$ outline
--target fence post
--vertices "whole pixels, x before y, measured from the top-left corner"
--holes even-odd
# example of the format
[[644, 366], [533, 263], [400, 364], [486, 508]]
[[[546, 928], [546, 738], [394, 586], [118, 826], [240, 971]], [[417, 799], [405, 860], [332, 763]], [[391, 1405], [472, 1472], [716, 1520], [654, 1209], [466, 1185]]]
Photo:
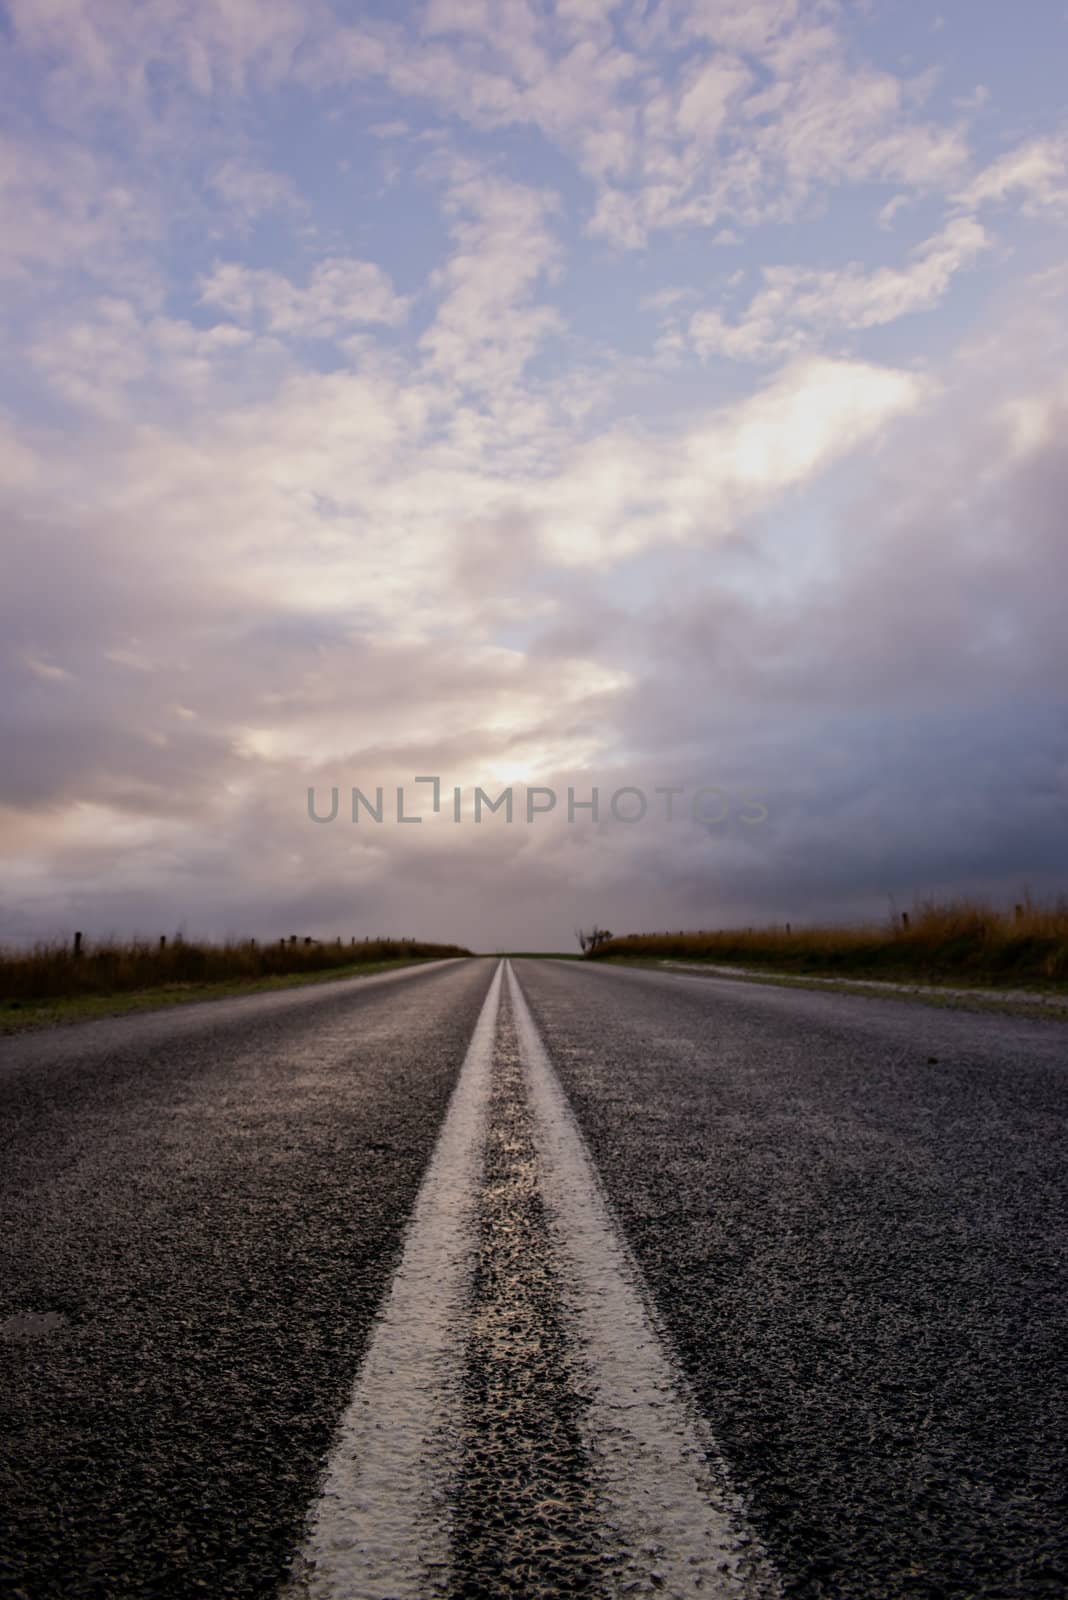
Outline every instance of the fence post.
[[162, 951], [166, 949], [166, 944], [167, 942], [166, 935], [161, 935], [159, 939], [159, 949]]
[[785, 926], [786, 933], [789, 937], [791, 934], [791, 925], [788, 921]]
[[82, 945], [83, 935], [81, 931], [76, 931], [74, 935], [73, 955], [78, 958], [82, 953]]
[[909, 932], [910, 921], [908, 912], [902, 912], [901, 916], [902, 928], [903, 932]]

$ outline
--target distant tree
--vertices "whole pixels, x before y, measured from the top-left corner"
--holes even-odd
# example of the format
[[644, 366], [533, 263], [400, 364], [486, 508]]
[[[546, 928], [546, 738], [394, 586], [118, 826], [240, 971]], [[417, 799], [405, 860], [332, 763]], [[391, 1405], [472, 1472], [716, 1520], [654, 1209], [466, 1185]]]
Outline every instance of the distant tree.
[[595, 923], [589, 932], [579, 929], [575, 930], [576, 936], [584, 955], [594, 954], [600, 946], [613, 938], [613, 934], [609, 930], [599, 928]]

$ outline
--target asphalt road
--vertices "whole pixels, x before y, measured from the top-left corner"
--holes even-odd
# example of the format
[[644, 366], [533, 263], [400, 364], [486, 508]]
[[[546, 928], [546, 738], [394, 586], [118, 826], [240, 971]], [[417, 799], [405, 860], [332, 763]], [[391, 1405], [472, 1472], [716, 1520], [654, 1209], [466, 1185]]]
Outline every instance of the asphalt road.
[[791, 1594], [868, 1600], [1062, 1597], [1068, 1593], [1068, 1526], [1061, 1510], [1068, 1479], [1068, 1409], [1065, 1405], [1068, 1031], [1060, 1024], [944, 1012], [904, 1002], [761, 987], [712, 979], [539, 963], [522, 973], [527, 997], [617, 1213], [706, 1415]]
[[6, 1600], [271, 1595], [282, 1580], [374, 1314], [396, 1263], [400, 1239], [491, 975], [490, 964], [469, 961], [382, 980], [366, 979], [22, 1037], [1, 1045], [3, 1318], [28, 1312], [61, 1317], [57, 1331], [4, 1339], [1, 1592]]
[[94, 1024], [0, 1042], [3, 1402], [0, 1448], [0, 1593], [14, 1600], [305, 1596], [335, 1600], [416, 1595], [779, 1595], [840, 1600], [1043, 1600], [1068, 1594], [1064, 1377], [1067, 1028], [1060, 1024], [926, 1009], [916, 1004], [571, 963], [479, 961]]

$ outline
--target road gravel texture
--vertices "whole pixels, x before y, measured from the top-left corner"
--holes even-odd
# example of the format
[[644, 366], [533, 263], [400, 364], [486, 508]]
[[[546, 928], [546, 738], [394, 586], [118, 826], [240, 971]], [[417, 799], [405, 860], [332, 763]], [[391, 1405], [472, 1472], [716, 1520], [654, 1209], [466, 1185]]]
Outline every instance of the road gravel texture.
[[459, 962], [399, 976], [234, 1001], [11, 1040], [0, 1046], [0, 1109], [3, 1137], [0, 1351], [4, 1364], [0, 1458], [0, 1593], [8, 1600], [122, 1600], [126, 1597], [273, 1596], [301, 1536], [306, 1510], [372, 1321], [397, 1259], [403, 1229], [492, 974], [492, 962]]
[[502, 1595], [585, 1595], [597, 1589], [597, 1528], [580, 1428], [582, 1401], [548, 1223], [539, 1187], [530, 1108], [524, 1095], [514, 1020], [506, 991], [500, 1012], [483, 1181], [476, 1214], [477, 1248], [470, 1298], [470, 1330], [466, 1351], [464, 1427], [457, 1505], [460, 1559], [453, 1573], [453, 1591], [487, 1600]]
[[[438, 1470], [449, 1488], [452, 1555], [440, 1592], [492, 1597], [669, 1593], [655, 1567], [599, 1569], [601, 1464], [587, 1459], [609, 1405], [635, 1402], [606, 1392], [575, 1290], [599, 1261], [565, 1233], [590, 1200], [569, 1209], [559, 1187], [574, 1166], [550, 1152], [552, 1088], [517, 1035], [517, 1005], [564, 1089], [650, 1310], [783, 1595], [805, 1600], [1061, 1600], [1068, 1591], [1068, 1542], [1061, 1510], [1068, 1454], [1064, 1391], [1067, 1030], [1058, 1023], [919, 1009], [900, 1001], [542, 960], [519, 960], [503, 994], [492, 1037], [491, 1087], [471, 1204], [462, 1325], [456, 1329], [463, 1416]], [[405, 1229], [497, 966], [484, 959], [93, 1024], [0, 1042], [3, 1402], [0, 1448], [0, 1592], [5, 1600], [274, 1599], [287, 1582], [376, 1318], [405, 1247]]]
[[1065, 1397], [1067, 1034], [1061, 1024], [922, 1011], [898, 1002], [550, 962], [520, 962], [516, 971], [612, 1203], [735, 1480], [749, 1492], [749, 1515], [783, 1576], [785, 1594], [813, 1600], [1061, 1600], [1068, 1591], [1068, 1526], [1063, 1515], [1068, 1449]]

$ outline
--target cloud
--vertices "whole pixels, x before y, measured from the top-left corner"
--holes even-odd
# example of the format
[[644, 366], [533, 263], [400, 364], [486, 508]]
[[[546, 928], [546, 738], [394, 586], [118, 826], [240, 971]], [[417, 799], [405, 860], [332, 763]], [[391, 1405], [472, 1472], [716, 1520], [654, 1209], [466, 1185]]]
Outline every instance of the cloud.
[[109, 107], [151, 121], [159, 104], [160, 77], [164, 75], [200, 98], [219, 92], [243, 93], [253, 79], [263, 85], [277, 84], [289, 73], [297, 47], [326, 13], [312, 0], [306, 5], [295, 0], [147, 0], [124, 9], [120, 26], [108, 0], [11, 0], [8, 9], [19, 48], [48, 62], [48, 86], [52, 104], [62, 117]]
[[19, 435], [18, 429], [4, 413], [0, 411], [0, 489], [9, 494], [17, 494], [31, 489], [39, 483], [43, 474], [43, 464], [38, 455]]
[[[146, 122], [183, 115], [173, 103], [165, 112], [150, 86], [162, 68], [186, 97], [244, 93], [292, 79], [314, 88], [380, 78], [400, 97], [429, 104], [456, 121], [484, 131], [511, 126], [536, 128], [571, 157], [597, 187], [590, 230], [624, 248], [640, 247], [658, 230], [793, 220], [821, 190], [883, 180], [919, 191], [945, 188], [961, 178], [969, 158], [963, 124], [920, 119], [913, 85], [899, 75], [852, 61], [844, 30], [829, 9], [791, 4], [664, 5], [650, 15], [642, 5], [573, 4], [549, 16], [522, 0], [490, 7], [477, 0], [435, 0], [422, 10], [420, 27], [365, 18], [349, 25], [325, 4], [240, 0], [150, 0], [122, 31], [109, 26], [100, 0], [54, 0], [31, 7], [18, 0], [13, 12], [21, 48], [50, 60], [56, 102], [67, 110], [112, 104]], [[285, 194], [266, 177], [224, 169], [221, 178], [242, 209], [287, 203]]]
[[819, 270], [774, 266], [761, 269], [765, 284], [736, 323], [728, 321], [719, 310], [695, 312], [688, 327], [691, 340], [702, 357], [718, 354], [741, 360], [768, 360], [795, 351], [837, 329], [857, 330], [886, 325], [904, 316], [931, 309], [943, 299], [955, 275], [969, 266], [991, 245], [986, 232], [973, 218], [950, 220], [939, 233], [917, 245], [906, 268], [882, 267], [866, 273], [856, 262], [841, 268]]
[[551, 306], [533, 304], [535, 289], [556, 270], [561, 252], [548, 223], [555, 205], [552, 195], [492, 177], [462, 164], [451, 169], [446, 206], [451, 222], [453, 252], [434, 280], [441, 297], [434, 321], [419, 340], [430, 373], [458, 387], [492, 394], [512, 385], [547, 337], [561, 329], [563, 321]]
[[955, 198], [961, 208], [974, 211], [984, 205], [1002, 203], [1011, 197], [1021, 196], [1023, 213], [1033, 217], [1048, 211], [1063, 211], [1068, 205], [1068, 137], [1057, 136], [1037, 138], [1020, 145], [983, 169]]
[[22, 138], [0, 135], [0, 206], [5, 222], [0, 234], [0, 279], [14, 280], [19, 287], [32, 287], [71, 271], [122, 281], [142, 281], [143, 270], [132, 263], [161, 236], [162, 224], [158, 209], [136, 184], [131, 184], [109, 159], [66, 139], [54, 139], [43, 145]]
[[339, 256], [322, 260], [310, 274], [307, 286], [301, 289], [280, 273], [269, 269], [254, 269], [235, 262], [217, 263], [211, 273], [200, 280], [201, 303], [220, 308], [240, 322], [255, 325], [281, 337], [329, 338], [348, 328], [370, 324], [397, 325], [406, 317], [408, 301], [395, 293], [388, 275], [374, 263]]
[[368, 21], [323, 37], [301, 64], [300, 73], [317, 85], [381, 78], [400, 96], [426, 101], [456, 120], [482, 130], [532, 126], [570, 155], [597, 187], [589, 230], [623, 248], [641, 247], [657, 230], [794, 220], [816, 194], [839, 185], [884, 181], [923, 191], [943, 189], [965, 171], [969, 152], [962, 125], [920, 120], [909, 83], [890, 72], [851, 63], [842, 33], [816, 8], [774, 3], [746, 6], [666, 5], [649, 16], [644, 7], [572, 6], [552, 19], [520, 0], [496, 7], [456, 0], [438, 0], [426, 10], [421, 37], [415, 39], [402, 27]]
[[284, 175], [244, 161], [229, 159], [217, 167], [208, 180], [209, 186], [225, 204], [249, 222], [271, 211], [300, 210], [303, 203], [292, 181]]
[[[1038, 227], [1016, 253], [995, 249], [1001, 218], [1055, 219], [1064, 183], [1063, 140], [1044, 134], [976, 169], [966, 105], [885, 53], [847, 8], [782, 0], [561, 0], [441, 0], [408, 12], [267, 0], [148, 0], [116, 17], [104, 0], [16, 4], [14, 37], [0, 44], [16, 90], [0, 174], [10, 218], [0, 252], [15, 311], [1, 331], [8, 380], [0, 426], [2, 736], [20, 755], [0, 780], [5, 935], [63, 927], [254, 932], [429, 932], [484, 945], [514, 940], [517, 903], [530, 939], [552, 947], [581, 919], [660, 922], [882, 909], [887, 892], [996, 883], [1029, 870], [1056, 879], [1068, 780], [1058, 687], [1068, 666], [1056, 583], [1063, 562], [1064, 272]], [[769, 803], [766, 832], [500, 826], [318, 829], [304, 815], [306, 784], [407, 784], [422, 770], [456, 783], [721, 783]], [[950, 298], [979, 261], [967, 307], [976, 331], [956, 354]], [[381, 189], [378, 138], [392, 138], [390, 186]], [[891, 254], [879, 217], [908, 242]]]
[[716, 46], [704, 58], [691, 56], [672, 81], [660, 79], [640, 107], [642, 134], [626, 183], [603, 186], [590, 227], [624, 248], [641, 246], [658, 230], [795, 221], [819, 195], [844, 184], [895, 182], [921, 191], [940, 188], [965, 166], [967, 147], [960, 128], [916, 120], [903, 82], [892, 74], [848, 62], [840, 35], [806, 8], [770, 5], [751, 8], [681, 8], [646, 38], [666, 46], [676, 34]]
[[878, 212], [878, 223], [881, 228], [889, 230], [894, 224], [894, 220], [898, 214], [906, 209], [910, 203], [908, 194], [897, 194], [884, 204]]
[[[880, 914], [888, 899], [966, 884], [1002, 892], [1055, 881], [1068, 796], [1065, 728], [1042, 704], [1068, 668], [1056, 592], [1045, 577], [1058, 561], [1065, 482], [1058, 442], [1068, 410], [1056, 349], [1035, 361], [1050, 330], [1040, 317], [1003, 330], [999, 368], [979, 345], [959, 356], [941, 399], [896, 434], [830, 510], [818, 560], [800, 561], [787, 518], [764, 519], [758, 536], [717, 556], [695, 551], [685, 581], [612, 617], [602, 579], [563, 588], [538, 628], [545, 646], [522, 650], [482, 644], [474, 606], [525, 595], [530, 569], [483, 566], [480, 594], [443, 588], [450, 567], [433, 556], [438, 624], [416, 638], [406, 600], [380, 592], [378, 624], [357, 610], [368, 551], [358, 549], [350, 592], [294, 596], [283, 614], [275, 583], [238, 582], [239, 543], [214, 539], [198, 552], [162, 512], [182, 506], [187, 526], [224, 529], [236, 508], [209, 459], [197, 484], [172, 473], [147, 488], [149, 441], [126, 514], [152, 533], [139, 565], [126, 527], [113, 528], [131, 484], [70, 536], [33, 523], [3, 603], [5, 633], [24, 655], [5, 666], [6, 735], [25, 753], [5, 792], [12, 870], [5, 873], [4, 929], [93, 928], [339, 933], [426, 930], [491, 948], [515, 935], [505, 902], [520, 897], [530, 943], [556, 945], [590, 915], [619, 926], [837, 914]], [[709, 782], [764, 799], [771, 814], [763, 832], [656, 821], [635, 828], [452, 824], [447, 813], [414, 828], [315, 828], [303, 814], [306, 785], [405, 783], [424, 770], [469, 787], [531, 781], [600, 785]], [[763, 483], [811, 406], [815, 375], [780, 383], [775, 404], [721, 426], [722, 455], [738, 454], [751, 482]], [[296, 419], [291, 393], [258, 457], [234, 457], [234, 434], [217, 446], [251, 485]], [[863, 383], [825, 370], [841, 420]], [[1007, 402], [992, 413], [980, 400], [979, 371]], [[49, 616], [26, 602], [52, 574]], [[349, 435], [329, 441], [339, 482]], [[104, 558], [105, 527], [126, 561]], [[242, 424], [250, 447], [266, 417]]]
[[554, 559], [571, 565], [598, 565], [672, 542], [705, 544], [731, 533], [790, 489], [806, 483], [844, 455], [873, 440], [893, 419], [918, 407], [925, 387], [914, 374], [857, 363], [815, 359], [790, 366], [758, 393], [737, 405], [725, 407], [663, 438], [619, 430], [582, 446], [554, 484], [528, 488], [529, 503], [541, 513], [542, 545]]
[[278, 349], [265, 341], [254, 348], [251, 333], [227, 323], [201, 329], [184, 320], [145, 313], [135, 302], [103, 295], [85, 306], [82, 315], [69, 315], [32, 339], [28, 350], [29, 366], [46, 382], [53, 393], [86, 412], [114, 419], [129, 418], [135, 409], [140, 418], [223, 401], [264, 383], [277, 363]]

